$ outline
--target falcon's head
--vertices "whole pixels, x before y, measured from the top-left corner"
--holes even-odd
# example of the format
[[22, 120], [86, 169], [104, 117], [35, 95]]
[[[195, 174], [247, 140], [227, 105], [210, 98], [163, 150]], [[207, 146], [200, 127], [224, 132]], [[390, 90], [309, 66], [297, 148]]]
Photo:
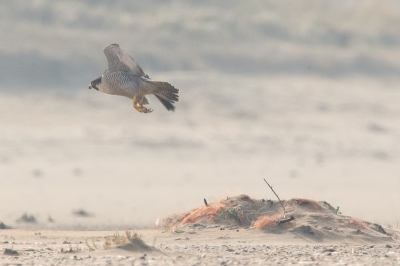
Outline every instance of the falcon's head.
[[95, 89], [99, 91], [99, 87], [100, 87], [102, 82], [101, 77], [100, 77], [96, 79], [91, 82], [89, 86], [89, 89]]

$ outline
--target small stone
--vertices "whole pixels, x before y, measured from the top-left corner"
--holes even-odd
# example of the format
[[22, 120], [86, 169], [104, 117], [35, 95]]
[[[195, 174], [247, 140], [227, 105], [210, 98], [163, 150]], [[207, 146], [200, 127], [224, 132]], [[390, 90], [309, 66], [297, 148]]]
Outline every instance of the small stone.
[[6, 248], [3, 254], [5, 255], [14, 256], [19, 256], [19, 255], [18, 251], [10, 249], [8, 249]]

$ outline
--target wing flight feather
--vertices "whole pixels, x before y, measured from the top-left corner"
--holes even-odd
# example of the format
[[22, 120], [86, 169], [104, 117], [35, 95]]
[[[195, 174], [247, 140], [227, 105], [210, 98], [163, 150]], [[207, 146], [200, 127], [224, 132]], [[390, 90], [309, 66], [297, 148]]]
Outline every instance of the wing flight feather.
[[103, 49], [103, 50], [108, 62], [108, 67], [109, 69], [113, 68], [117, 70], [126, 71], [126, 67], [130, 70], [136, 75], [140, 77], [148, 77], [141, 68], [134, 60], [132, 57], [127, 54], [120, 48], [118, 44], [111, 44], [107, 46]]

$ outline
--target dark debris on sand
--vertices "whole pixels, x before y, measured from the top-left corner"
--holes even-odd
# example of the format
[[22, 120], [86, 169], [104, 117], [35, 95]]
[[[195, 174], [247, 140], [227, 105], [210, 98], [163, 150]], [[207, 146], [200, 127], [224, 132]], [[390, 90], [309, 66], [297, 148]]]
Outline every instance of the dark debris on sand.
[[37, 223], [37, 220], [35, 216], [31, 214], [32, 215], [25, 213], [21, 216], [21, 217], [16, 220], [17, 223]]
[[12, 229], [12, 227], [8, 226], [2, 222], [0, 222], [0, 229]]

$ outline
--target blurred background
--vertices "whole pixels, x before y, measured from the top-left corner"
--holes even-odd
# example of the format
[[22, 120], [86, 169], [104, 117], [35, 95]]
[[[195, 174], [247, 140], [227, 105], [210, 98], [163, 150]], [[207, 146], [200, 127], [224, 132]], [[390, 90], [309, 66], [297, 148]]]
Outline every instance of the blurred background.
[[[210, 201], [243, 193], [258, 198], [275, 198], [262, 179], [266, 179], [282, 198], [302, 197], [327, 201], [347, 215], [385, 224], [396, 224], [400, 219], [400, 87], [400, 0], [368, 1], [307, 0], [303, 1], [127, 1], [84, 1], [0, 1], [0, 202], [0, 221], [15, 227], [32, 226], [15, 221], [25, 213], [35, 215], [37, 226], [59, 228], [104, 228], [152, 226], [157, 219], [173, 213], [184, 212], [203, 204], [203, 197]], [[152, 97], [153, 114], [140, 114], [133, 109], [129, 99], [88, 90], [89, 83], [101, 75], [107, 64], [102, 48], [111, 43], [116, 43], [136, 60], [152, 79], [169, 82], [181, 90], [175, 113], [168, 112]]]

